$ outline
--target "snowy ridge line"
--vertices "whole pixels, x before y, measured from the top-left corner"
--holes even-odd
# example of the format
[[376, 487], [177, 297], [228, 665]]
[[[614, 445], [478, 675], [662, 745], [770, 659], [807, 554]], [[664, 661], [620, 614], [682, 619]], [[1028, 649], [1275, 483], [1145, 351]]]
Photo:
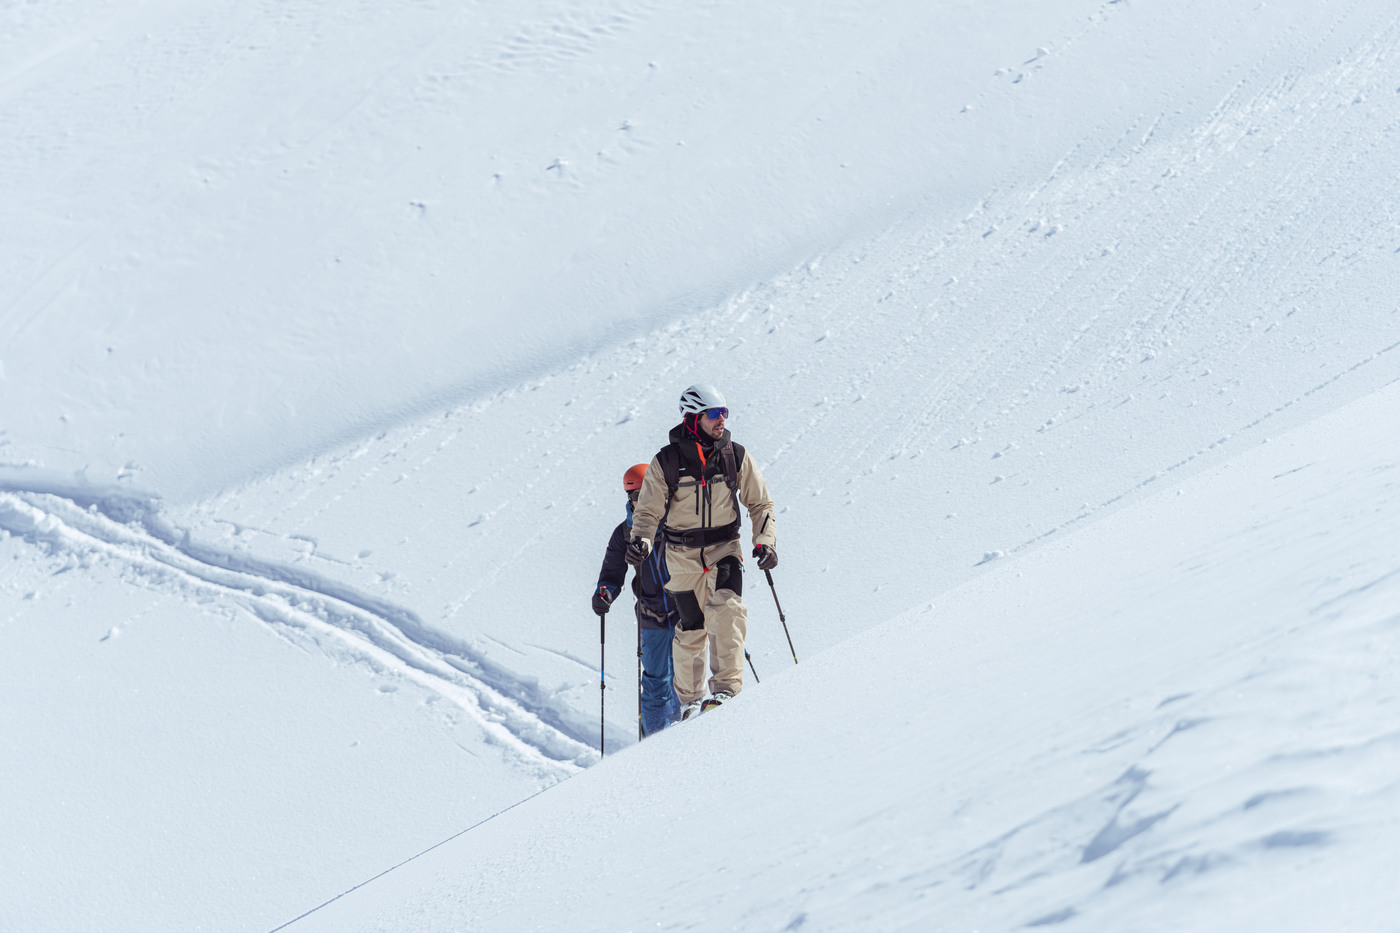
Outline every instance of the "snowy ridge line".
[[465, 828], [367, 879], [354, 885], [316, 906], [270, 930], [269, 933], [278, 933], [332, 904], [344, 897], [378, 880], [493, 820], [541, 795], [551, 788], [545, 787]]
[[1373, 353], [1311, 388], [1265, 412], [1247, 424], [1229, 431], [1212, 443], [1174, 463], [1159, 470], [1130, 488], [1015, 546], [1004, 552], [989, 552], [980, 563], [984, 564], [998, 556], [1018, 553], [1072, 527], [1095, 514], [1116, 504], [1128, 496], [1145, 489], [1175, 471], [1189, 464], [1239, 435], [1259, 427], [1273, 417], [1286, 411], [1294, 405], [1327, 388], [1348, 375], [1353, 374], [1367, 365], [1400, 348], [1400, 342], [1395, 342]]
[[453, 703], [478, 722], [490, 737], [532, 767], [553, 778], [564, 777], [596, 759], [587, 725], [568, 722], [573, 716], [540, 702], [538, 686], [513, 679], [497, 665], [486, 665], [470, 647], [424, 626], [414, 613], [297, 568], [282, 567], [194, 543], [156, 516], [154, 500], [123, 494], [88, 493], [73, 499], [51, 491], [17, 490], [0, 485], [0, 529], [61, 554], [110, 559], [160, 589], [197, 598], [212, 596], [245, 609], [283, 634], [294, 633], [332, 655], [345, 656], [409, 680]]

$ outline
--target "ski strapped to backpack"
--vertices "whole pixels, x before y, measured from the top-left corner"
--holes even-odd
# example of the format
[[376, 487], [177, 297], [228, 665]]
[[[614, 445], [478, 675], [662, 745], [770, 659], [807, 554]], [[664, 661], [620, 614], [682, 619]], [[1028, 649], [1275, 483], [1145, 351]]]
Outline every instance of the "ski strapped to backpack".
[[[736, 517], [733, 522], [719, 527], [678, 530], [668, 527], [666, 523], [671, 505], [680, 483], [680, 452], [674, 443], [666, 446], [656, 455], [667, 486], [666, 506], [658, 528], [658, 537], [667, 544], [681, 547], [702, 548], [739, 538], [741, 521], [738, 473], [738, 462], [744, 448], [739, 447], [739, 456], [735, 452], [736, 445], [727, 440], [716, 445], [720, 458], [721, 469], [730, 492]], [[704, 486], [703, 474], [698, 480]]]

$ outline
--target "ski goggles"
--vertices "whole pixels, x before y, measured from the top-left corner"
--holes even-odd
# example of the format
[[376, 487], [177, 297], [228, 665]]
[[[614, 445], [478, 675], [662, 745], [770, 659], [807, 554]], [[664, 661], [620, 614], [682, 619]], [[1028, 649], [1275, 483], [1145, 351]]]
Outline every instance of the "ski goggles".
[[703, 412], [710, 420], [718, 420], [727, 418], [730, 410], [726, 407], [709, 408]]

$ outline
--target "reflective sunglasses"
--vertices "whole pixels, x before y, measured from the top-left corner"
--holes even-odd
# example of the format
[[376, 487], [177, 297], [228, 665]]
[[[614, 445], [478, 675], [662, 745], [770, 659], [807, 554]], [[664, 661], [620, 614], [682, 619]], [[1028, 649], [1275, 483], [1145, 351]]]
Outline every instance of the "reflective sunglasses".
[[730, 410], [726, 407], [709, 408], [703, 413], [711, 420], [727, 419]]

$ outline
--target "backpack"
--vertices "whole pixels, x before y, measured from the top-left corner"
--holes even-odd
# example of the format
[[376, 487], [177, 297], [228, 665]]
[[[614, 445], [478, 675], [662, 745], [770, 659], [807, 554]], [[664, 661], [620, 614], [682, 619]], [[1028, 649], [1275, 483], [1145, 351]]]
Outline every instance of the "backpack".
[[[732, 526], [733, 536], [737, 537], [741, 516], [739, 496], [738, 465], [745, 454], [744, 448], [729, 441], [717, 445], [720, 456], [721, 470], [731, 493], [736, 519]], [[663, 448], [657, 456], [667, 488], [666, 506], [658, 527], [665, 530], [671, 504], [679, 486], [680, 474], [680, 452], [676, 444], [672, 443]]]

